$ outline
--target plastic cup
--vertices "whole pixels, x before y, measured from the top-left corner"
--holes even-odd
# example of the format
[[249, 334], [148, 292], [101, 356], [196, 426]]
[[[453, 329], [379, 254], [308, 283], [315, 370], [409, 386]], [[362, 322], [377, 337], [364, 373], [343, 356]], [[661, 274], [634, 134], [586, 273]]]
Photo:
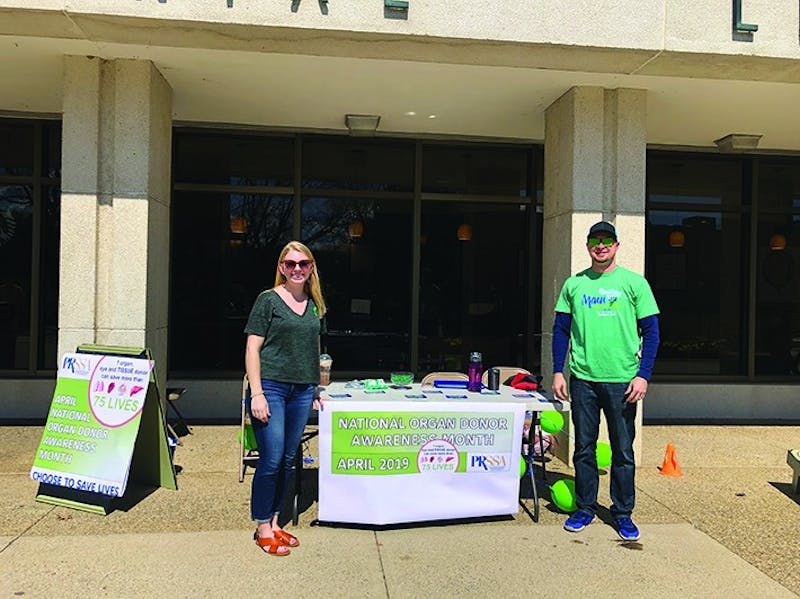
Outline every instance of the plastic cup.
[[404, 386], [412, 385], [414, 376], [412, 372], [390, 372], [390, 380], [393, 385]]
[[326, 354], [320, 354], [320, 386], [326, 386], [330, 384], [330, 378], [332, 363], [332, 359], [330, 355]]

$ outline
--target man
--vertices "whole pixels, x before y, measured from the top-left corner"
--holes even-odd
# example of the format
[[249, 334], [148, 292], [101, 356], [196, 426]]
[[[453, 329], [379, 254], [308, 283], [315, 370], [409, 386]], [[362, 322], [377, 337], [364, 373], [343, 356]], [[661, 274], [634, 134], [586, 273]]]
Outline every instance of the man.
[[589, 228], [586, 245], [592, 266], [566, 280], [556, 304], [552, 346], [554, 375], [552, 388], [555, 398], [567, 400], [567, 384], [563, 372], [568, 346], [570, 350], [570, 373], [569, 390], [575, 435], [574, 466], [577, 511], [566, 520], [564, 527], [569, 532], [581, 532], [594, 518], [597, 510], [598, 474], [596, 451], [601, 409], [606, 417], [612, 453], [610, 492], [612, 502], [611, 511], [618, 534], [624, 541], [636, 541], [641, 534], [631, 518], [635, 500], [634, 476], [635, 472], [633, 445], [637, 404], [645, 397], [659, 342], [658, 307], [649, 284], [643, 276], [616, 265], [615, 257], [619, 246], [615, 226], [603, 220]]

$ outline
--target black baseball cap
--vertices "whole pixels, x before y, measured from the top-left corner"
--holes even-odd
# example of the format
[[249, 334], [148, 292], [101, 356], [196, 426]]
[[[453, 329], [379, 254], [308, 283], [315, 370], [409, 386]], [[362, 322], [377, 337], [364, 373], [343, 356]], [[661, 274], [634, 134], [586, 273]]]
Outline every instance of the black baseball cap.
[[608, 233], [613, 237], [616, 242], [617, 238], [617, 233], [615, 227], [610, 223], [606, 221], [602, 221], [593, 225], [589, 230], [587, 235], [587, 239], [598, 233]]

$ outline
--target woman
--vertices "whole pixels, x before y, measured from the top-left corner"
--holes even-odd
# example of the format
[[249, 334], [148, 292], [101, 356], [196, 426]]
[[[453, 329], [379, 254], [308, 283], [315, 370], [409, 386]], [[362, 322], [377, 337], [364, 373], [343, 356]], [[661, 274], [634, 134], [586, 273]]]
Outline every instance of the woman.
[[319, 384], [319, 340], [322, 319], [326, 311], [318, 274], [311, 251], [301, 243], [292, 240], [283, 248], [277, 264], [274, 287], [261, 293], [256, 300], [245, 328], [246, 336], [245, 366], [249, 383], [248, 406], [259, 451], [259, 458], [252, 484], [251, 515], [258, 525], [253, 539], [267, 554], [279, 556], [288, 555], [299, 543], [296, 537], [283, 530], [278, 523], [279, 509], [283, 502], [296, 452], [312, 405], [314, 385]]

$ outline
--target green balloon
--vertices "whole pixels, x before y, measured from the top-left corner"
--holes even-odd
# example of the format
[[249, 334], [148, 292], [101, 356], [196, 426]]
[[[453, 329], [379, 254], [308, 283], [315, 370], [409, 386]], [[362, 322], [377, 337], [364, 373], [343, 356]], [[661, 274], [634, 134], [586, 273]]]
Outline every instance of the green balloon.
[[520, 457], [519, 474], [520, 478], [522, 478], [525, 474], [527, 470], [527, 465], [524, 457], [522, 456]]
[[611, 465], [612, 461], [612, 451], [610, 445], [602, 442], [598, 442], [596, 446], [596, 452], [597, 466], [600, 468], [607, 468]]
[[556, 434], [562, 430], [564, 425], [564, 419], [562, 414], [557, 411], [543, 411], [540, 415], [540, 426], [543, 431], [550, 434]]
[[575, 485], [574, 480], [566, 479], [560, 479], [553, 484], [550, 488], [552, 502], [563, 512], [570, 513], [576, 511]]

